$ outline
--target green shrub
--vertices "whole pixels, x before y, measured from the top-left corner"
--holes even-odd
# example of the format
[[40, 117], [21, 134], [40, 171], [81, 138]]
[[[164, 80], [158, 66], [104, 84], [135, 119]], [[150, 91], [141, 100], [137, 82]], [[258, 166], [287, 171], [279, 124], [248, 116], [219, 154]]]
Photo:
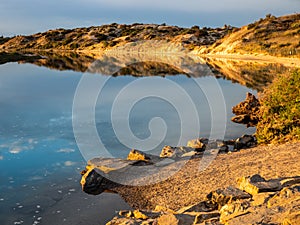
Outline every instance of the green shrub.
[[299, 69], [288, 75], [284, 75], [274, 80], [274, 82], [264, 91], [263, 96], [261, 100], [260, 120], [257, 126], [257, 132], [256, 132], [259, 143], [270, 143], [283, 142], [291, 140], [300, 140], [300, 71]]

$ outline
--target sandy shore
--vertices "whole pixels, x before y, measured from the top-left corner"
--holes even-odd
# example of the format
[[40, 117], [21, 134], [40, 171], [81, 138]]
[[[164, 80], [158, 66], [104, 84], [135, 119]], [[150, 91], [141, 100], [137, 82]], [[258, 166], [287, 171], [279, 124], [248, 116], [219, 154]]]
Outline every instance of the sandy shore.
[[250, 54], [246, 55], [242, 54], [231, 54], [221, 53], [219, 54], [201, 54], [198, 56], [205, 58], [210, 58], [223, 59], [221, 58], [228, 59], [236, 60], [251, 61], [259, 61], [271, 63], [277, 63], [281, 64], [285, 66], [291, 67], [295, 67], [300, 68], [300, 58], [292, 57], [279, 57], [267, 55], [258, 55]]
[[230, 185], [235, 186], [237, 177], [259, 174], [267, 179], [296, 176], [300, 176], [300, 142], [295, 142], [278, 145], [260, 146], [250, 149], [243, 150], [229, 154], [220, 154], [205, 171], [199, 172], [199, 164], [200, 158], [193, 159], [180, 171], [172, 177], [160, 183], [154, 185], [138, 187], [121, 187], [118, 191], [125, 200], [132, 206], [141, 209], [154, 209], [156, 205], [164, 206], [176, 210], [182, 207], [194, 204], [204, 199], [208, 193], [219, 188], [224, 188]]

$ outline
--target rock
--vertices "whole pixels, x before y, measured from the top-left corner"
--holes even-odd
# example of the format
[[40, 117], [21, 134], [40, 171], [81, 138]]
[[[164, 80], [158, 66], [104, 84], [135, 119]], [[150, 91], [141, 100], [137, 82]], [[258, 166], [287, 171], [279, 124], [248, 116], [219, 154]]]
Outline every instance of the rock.
[[119, 211], [119, 216], [123, 217], [139, 219], [143, 220], [152, 219], [158, 218], [161, 214], [161, 212], [146, 211], [140, 210], [136, 210], [132, 211], [128, 210], [123, 210], [125, 211]]
[[185, 153], [180, 156], [183, 157], [192, 157], [196, 155], [199, 155], [199, 152], [195, 151], [191, 151], [186, 153]]
[[246, 212], [245, 213], [234, 217], [228, 220], [225, 224], [228, 225], [253, 225], [278, 225], [278, 223], [274, 223], [274, 221], [272, 221], [272, 214], [276, 214], [270, 210], [263, 208], [259, 208], [257, 209], [252, 209], [246, 210]]
[[237, 151], [234, 147], [234, 145], [228, 145], [228, 149], [229, 153], [236, 152]]
[[219, 220], [220, 219], [214, 218], [206, 220], [204, 222], [200, 223], [197, 224], [199, 225], [222, 225]]
[[187, 142], [187, 147], [193, 148], [197, 151], [201, 151], [200, 152], [205, 150], [205, 143], [208, 143], [208, 139], [204, 138], [197, 138], [199, 139], [194, 139]]
[[219, 150], [219, 153], [228, 153], [229, 151], [229, 147], [225, 144], [218, 146]]
[[160, 154], [161, 159], [162, 158], [171, 158], [176, 156], [176, 147], [166, 146], [165, 145]]
[[183, 157], [194, 156], [192, 155], [198, 154], [197, 153], [194, 148], [188, 147], [183, 147], [185, 146], [179, 147], [164, 146], [164, 147], [161, 152], [160, 155], [161, 158], [170, 158]]
[[163, 206], [157, 205], [154, 210], [154, 212], [166, 212], [174, 214], [176, 213], [172, 210]]
[[247, 210], [248, 209], [250, 205], [249, 202], [243, 201], [245, 202], [241, 202], [237, 201], [238, 202], [230, 203], [229, 203], [223, 206], [220, 210], [220, 222], [222, 223], [226, 223], [227, 221], [239, 216], [249, 213]]
[[300, 185], [298, 186], [288, 187], [284, 188], [279, 192], [271, 198], [268, 200], [267, 205], [268, 208], [279, 206], [283, 206], [289, 204], [294, 201], [298, 201], [299, 205], [299, 209], [300, 207]]
[[[300, 184], [297, 183], [299, 177], [283, 178], [268, 181], [258, 175], [253, 176], [240, 179], [248, 185], [250, 184], [254, 186], [259, 190], [265, 190], [271, 187], [272, 192], [264, 192], [251, 195], [233, 187], [212, 191], [207, 197], [207, 201], [202, 201], [192, 206], [185, 207], [175, 212], [165, 207], [157, 206], [155, 211], [145, 211], [141, 210], [125, 211], [121, 211], [119, 214], [120, 217], [115, 217], [108, 225], [119, 224], [142, 224], [147, 225], [170, 224], [179, 225], [177, 224], [189, 225], [193, 224], [210, 225], [219, 225], [224, 224], [229, 225], [262, 224], [271, 224], [300, 225]], [[275, 184], [280, 185], [280, 181], [282, 185], [291, 185], [275, 192], [274, 191]], [[255, 188], [251, 187], [252, 193]], [[260, 185], [264, 188], [258, 187]]]
[[114, 217], [112, 220], [105, 224], [108, 225], [139, 225], [141, 221], [139, 221], [139, 222], [132, 218], [122, 218]]
[[150, 155], [146, 154], [143, 152], [138, 150], [132, 149], [128, 155], [127, 158], [127, 160], [140, 161], [138, 160], [145, 161], [150, 161], [151, 159]]
[[259, 101], [253, 94], [249, 93], [247, 93], [245, 101], [242, 102], [232, 108], [232, 111], [236, 116], [231, 119], [233, 122], [245, 124], [248, 126], [246, 127], [258, 125], [257, 124], [259, 120], [259, 117], [258, 112], [259, 114], [260, 105]]
[[205, 144], [205, 150], [211, 149], [215, 149], [219, 148], [220, 145], [223, 145], [223, 141], [219, 140], [210, 140], [206, 143]]
[[194, 224], [195, 217], [193, 216], [188, 215], [184, 214], [165, 214], [161, 216], [157, 219], [157, 224], [160, 225], [190, 225]]
[[257, 141], [255, 137], [252, 135], [243, 135], [243, 136], [237, 139], [236, 140], [234, 144], [234, 148], [238, 150], [245, 148], [253, 147], [257, 145]]
[[179, 220], [176, 218], [174, 214], [165, 214], [161, 216], [157, 219], [157, 225], [177, 225], [179, 224]]
[[251, 206], [260, 206], [266, 203], [267, 203], [267, 202], [274, 194], [274, 192], [265, 192], [263, 193], [259, 193], [252, 196], [252, 199]]
[[281, 183], [282, 187], [286, 187], [291, 186], [296, 184], [300, 184], [300, 177], [298, 176], [294, 177], [286, 178], [284, 178], [280, 180], [280, 185]]
[[288, 215], [284, 219], [282, 223], [282, 225], [299, 225], [300, 223], [300, 210], [297, 212], [295, 212]]
[[226, 204], [239, 199], [245, 199], [252, 198], [250, 197], [252, 196], [245, 192], [233, 187], [228, 187], [224, 189], [219, 189], [215, 191], [212, 191], [209, 195], [208, 193], [207, 199], [211, 201], [213, 204], [217, 204], [219, 207], [219, 209]]
[[194, 224], [197, 224], [202, 223], [209, 220], [211, 221], [213, 218], [215, 221], [219, 221], [220, 214], [219, 211], [212, 211], [214, 212], [198, 213], [198, 214], [195, 219], [194, 222]]
[[243, 114], [241, 115], [233, 116], [231, 119], [231, 121], [236, 123], [243, 124], [248, 124], [250, 120], [250, 116], [247, 114]]
[[86, 171], [86, 172], [82, 177], [81, 181], [82, 189], [85, 192], [89, 194], [96, 195], [100, 194], [107, 190], [112, 190], [120, 185], [111, 181], [100, 175], [93, 169], [90, 169]]
[[230, 139], [232, 140], [228, 140], [224, 141], [224, 144], [229, 145], [234, 145], [236, 141], [237, 140]]
[[121, 212], [120, 210], [118, 214], [120, 215], [120, 216], [129, 218], [133, 216], [133, 215], [132, 211], [126, 210], [121, 210]]
[[250, 177], [245, 177], [239, 178], [238, 177], [237, 182], [239, 186], [239, 189], [243, 190], [247, 192], [252, 195], [259, 194], [257, 193], [264, 192], [268, 192], [281, 190], [282, 188], [279, 181], [277, 180], [271, 181], [273, 180], [267, 181], [259, 175], [257, 174]]
[[218, 205], [213, 203], [210, 201], [202, 201], [192, 206], [185, 207], [177, 211], [176, 213], [183, 213], [200, 212], [210, 212], [214, 211], [218, 209]]

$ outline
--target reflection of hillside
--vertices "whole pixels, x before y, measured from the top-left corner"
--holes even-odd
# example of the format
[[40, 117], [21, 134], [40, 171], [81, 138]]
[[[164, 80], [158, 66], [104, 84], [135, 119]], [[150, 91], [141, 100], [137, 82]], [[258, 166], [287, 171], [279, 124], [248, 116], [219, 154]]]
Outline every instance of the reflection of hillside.
[[261, 91], [266, 85], [272, 81], [274, 77], [286, 72], [292, 68], [276, 63], [272, 63], [261, 61], [232, 59], [224, 58], [209, 58], [203, 59], [197, 56], [188, 54], [167, 54], [159, 53], [159, 54], [120, 51], [111, 51], [104, 54], [78, 54], [74, 52], [57, 52], [53, 53], [45, 52], [31, 54], [13, 53], [2, 53], [0, 63], [3, 64], [9, 62], [31, 63], [36, 65], [58, 70], [71, 70], [79, 72], [83, 72], [96, 73], [104, 75], [113, 76], [129, 75], [136, 76], [159, 76], [183, 74], [190, 77], [200, 77], [212, 75], [219, 77], [225, 77], [233, 81], [256, 90]]
[[195, 77], [199, 77], [203, 76], [212, 75], [210, 68], [208, 67], [202, 59], [196, 56], [192, 57], [185, 54], [175, 54], [173, 55], [169, 54], [163, 55], [165, 54], [126, 53], [124, 52], [123, 54], [119, 52], [118, 54], [106, 54], [97, 59], [90, 67], [88, 71], [92, 73], [99, 73], [105, 75], [123, 75], [146, 76], [160, 76], [169, 75], [184, 74], [188, 76]]
[[273, 81], [274, 77], [287, 72], [290, 68], [282, 65], [282, 64], [262, 62], [260, 61], [250, 61], [231, 59], [225, 59], [207, 58], [206, 60], [207, 64], [211, 67], [215, 74], [219, 72], [221, 76], [224, 76], [234, 82], [237, 82], [243, 85], [256, 90], [260, 91], [267, 85]]
[[129, 74], [133, 76], [150, 76], [157, 75], [157, 76], [161, 75], [163, 76], [167, 74], [170, 75], [184, 74], [186, 73], [182, 71], [175, 67], [171, 65], [159, 62], [137, 62], [139, 63], [134, 63], [122, 68], [118, 71], [116, 73], [112, 74], [114, 76], [127, 75]]
[[184, 74], [193, 77], [198, 77], [212, 75], [211, 70], [202, 59], [196, 56], [190, 56], [186, 54], [151, 54], [139, 53], [117, 52], [97, 55], [89, 54], [78, 54], [74, 52], [47, 52], [35, 52], [34, 57], [23, 54], [17, 54], [13, 53], [6, 57], [7, 59], [3, 63], [11, 62], [30, 63], [41, 66], [62, 71], [65, 70], [71, 70], [79, 72], [83, 72], [96, 73], [104, 75], [110, 75], [117, 76], [122, 75], [145, 76], [160, 76]]
[[88, 69], [89, 65], [95, 60], [92, 56], [90, 56], [82, 54], [77, 54], [73, 52], [60, 54], [61, 53], [43, 52], [42, 53], [43, 58], [35, 61], [30, 63], [32, 63], [39, 66], [43, 66], [48, 68], [62, 71], [65, 70], [71, 70], [79, 72], [84, 72]]
[[0, 52], [0, 65], [3, 64], [13, 62], [22, 62], [20, 61], [32, 62], [36, 61], [36, 60], [41, 58], [41, 57], [37, 55], [25, 54], [15, 53]]

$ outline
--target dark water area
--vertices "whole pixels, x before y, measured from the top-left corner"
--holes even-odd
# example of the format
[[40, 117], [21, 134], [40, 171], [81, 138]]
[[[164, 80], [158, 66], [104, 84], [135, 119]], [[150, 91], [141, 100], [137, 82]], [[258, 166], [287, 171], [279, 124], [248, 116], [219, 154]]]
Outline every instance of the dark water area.
[[[253, 134], [255, 129], [232, 123], [229, 119], [232, 117], [231, 108], [245, 98], [246, 92], [257, 93], [255, 89], [246, 87], [219, 74], [192, 77], [185, 74], [170, 75], [166, 74], [161, 77], [151, 76], [143, 77], [127, 75], [128, 69], [119, 70], [125, 75], [111, 77], [106, 74], [93, 73], [93, 66], [86, 72], [62, 69], [60, 70], [28, 64], [8, 63], [0, 65], [0, 191], [0, 224], [104, 224], [115, 215], [115, 211], [130, 208], [119, 196], [106, 193], [99, 196], [89, 196], [81, 191], [80, 182], [80, 171], [85, 168], [86, 160], [96, 156], [126, 157], [132, 147], [156, 155], [164, 145], [176, 146], [185, 144], [187, 140], [199, 137], [206, 137], [230, 139], [238, 137], [246, 133]], [[90, 119], [91, 108], [94, 110], [96, 131], [103, 149], [98, 149], [99, 143], [84, 139], [92, 137]], [[93, 90], [98, 88], [97, 82], [104, 84], [91, 106]], [[84, 83], [83, 79], [87, 81], [88, 87], [78, 98], [78, 87]], [[137, 71], [140, 67], [147, 68], [148, 64], [138, 64], [130, 67]], [[177, 70], [173, 69], [174, 73], [187, 71], [187, 69]], [[167, 65], [159, 64], [159, 71]], [[74, 102], [78, 102], [78, 107], [74, 110]], [[207, 73], [207, 68], [197, 73]], [[218, 99], [218, 93], [222, 93], [222, 99]], [[196, 122], [200, 129], [195, 132]], [[217, 112], [221, 117], [215, 116], [213, 112]], [[226, 125], [223, 133], [222, 128], [222, 124]], [[127, 124], [131, 129], [126, 130]], [[220, 106], [218, 102], [224, 102]]]

